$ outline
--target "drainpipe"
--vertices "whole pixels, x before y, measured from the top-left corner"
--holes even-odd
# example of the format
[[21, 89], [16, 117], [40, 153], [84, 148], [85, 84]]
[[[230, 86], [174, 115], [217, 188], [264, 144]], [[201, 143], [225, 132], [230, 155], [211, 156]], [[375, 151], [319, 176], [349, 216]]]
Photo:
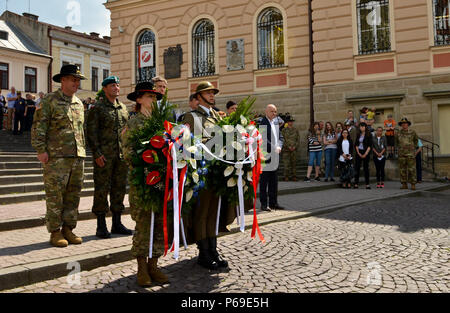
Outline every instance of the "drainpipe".
[[313, 34], [312, 7], [312, 0], [308, 0], [308, 8], [309, 30], [309, 52], [310, 74], [310, 124], [314, 123], [314, 83], [315, 85], [314, 76], [315, 76], [314, 69], [314, 52], [313, 48], [314, 44], [313, 38]]
[[52, 38], [50, 34], [51, 28], [52, 27], [48, 26], [47, 33], [48, 33], [49, 45], [49, 55], [52, 57], [49, 64], [48, 69], [48, 93], [52, 92], [52, 76], [53, 78], [52, 71], [53, 58], [52, 51]]

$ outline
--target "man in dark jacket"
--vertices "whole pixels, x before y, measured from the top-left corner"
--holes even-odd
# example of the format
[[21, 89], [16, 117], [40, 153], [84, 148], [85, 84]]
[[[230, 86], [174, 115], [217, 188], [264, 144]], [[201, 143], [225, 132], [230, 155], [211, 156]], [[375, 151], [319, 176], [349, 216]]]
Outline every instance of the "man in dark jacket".
[[[14, 121], [14, 128], [13, 135], [21, 135], [23, 132], [25, 128], [25, 117], [24, 119], [25, 109], [27, 104], [25, 99], [21, 97], [21, 92], [17, 92], [17, 100], [15, 101], [14, 108], [14, 112], [15, 116]], [[20, 124], [20, 132], [19, 129], [19, 122]]]
[[[266, 109], [266, 114], [259, 123], [260, 130], [263, 137], [263, 152], [265, 155], [265, 160], [260, 180], [260, 194], [261, 210], [266, 211], [271, 211], [276, 209], [281, 210], [285, 208], [279, 206], [277, 201], [278, 181], [277, 172], [279, 164], [279, 155], [283, 146], [283, 138], [280, 127], [284, 122], [277, 117], [277, 109], [275, 105], [269, 104]], [[267, 192], [269, 199], [269, 203], [267, 203]]]

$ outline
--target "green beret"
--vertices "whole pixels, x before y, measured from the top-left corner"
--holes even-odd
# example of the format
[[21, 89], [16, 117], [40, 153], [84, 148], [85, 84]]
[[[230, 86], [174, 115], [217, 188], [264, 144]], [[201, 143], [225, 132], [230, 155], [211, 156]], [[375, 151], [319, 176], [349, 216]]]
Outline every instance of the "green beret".
[[104, 85], [104, 87], [108, 85], [108, 84], [115, 83], [119, 84], [120, 82], [119, 78], [116, 76], [111, 76], [107, 77], [107, 78], [103, 80], [102, 85], [103, 87]]

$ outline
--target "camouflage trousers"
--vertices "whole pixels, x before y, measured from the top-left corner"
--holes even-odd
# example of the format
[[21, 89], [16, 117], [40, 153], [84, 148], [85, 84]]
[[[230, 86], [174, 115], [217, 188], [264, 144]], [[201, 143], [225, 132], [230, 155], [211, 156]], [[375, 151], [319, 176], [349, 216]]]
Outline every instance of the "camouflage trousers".
[[78, 213], [78, 209], [83, 181], [84, 175], [84, 158], [50, 158], [49, 162], [44, 167], [44, 182], [46, 197], [46, 202], [47, 210], [45, 219], [47, 228], [50, 233], [57, 230], [64, 225], [72, 229], [76, 228]]
[[284, 167], [284, 176], [287, 177], [296, 177], [296, 152], [294, 151], [283, 151], [282, 156]]
[[400, 157], [399, 156], [398, 161], [400, 176], [400, 180], [402, 184], [408, 182], [412, 184], [416, 184], [417, 183], [416, 170], [416, 161], [415, 157]]
[[[130, 202], [130, 211], [132, 219], [136, 222], [135, 231], [133, 236], [131, 252], [134, 258], [141, 257], [145, 257], [149, 256], [150, 238], [151, 216], [151, 212], [143, 210], [136, 205], [135, 196], [135, 191], [133, 186], [130, 186], [130, 192], [129, 196]], [[152, 257], [158, 258], [164, 254], [164, 243], [163, 220], [162, 214], [155, 214], [154, 224]], [[171, 241], [171, 235], [169, 232], [168, 244], [170, 249]], [[170, 231], [172, 224], [168, 220], [168, 230]]]
[[[112, 212], [122, 212], [125, 208], [123, 203], [126, 192], [127, 176], [128, 168], [125, 161], [117, 157], [105, 156], [106, 159], [105, 166], [102, 168], [97, 165], [94, 159], [94, 185], [95, 183], [94, 200], [92, 211], [94, 213], [107, 213], [110, 208]], [[108, 202], [108, 193], [110, 196], [110, 207]]]

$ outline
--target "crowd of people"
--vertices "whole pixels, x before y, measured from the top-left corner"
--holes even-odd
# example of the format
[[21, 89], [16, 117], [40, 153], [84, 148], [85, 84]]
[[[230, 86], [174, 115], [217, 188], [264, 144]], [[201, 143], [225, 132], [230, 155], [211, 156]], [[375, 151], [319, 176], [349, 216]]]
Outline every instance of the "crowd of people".
[[39, 92], [37, 100], [35, 95], [26, 92], [24, 99], [22, 91], [17, 91], [15, 87], [13, 86], [7, 96], [0, 95], [0, 130], [6, 129], [4, 130], [12, 131], [14, 135], [22, 135], [24, 131], [30, 131], [32, 126], [35, 111], [40, 109], [40, 104], [44, 96], [44, 92]]
[[[335, 169], [339, 168], [341, 184], [343, 188], [359, 188], [361, 165], [363, 168], [365, 188], [370, 190], [370, 180], [369, 163], [372, 158], [376, 171], [377, 188], [385, 188], [385, 164], [387, 159], [398, 158], [402, 188], [406, 188], [407, 181], [411, 182], [411, 188], [415, 190], [415, 184], [422, 181], [421, 157], [423, 144], [415, 132], [408, 127], [412, 124], [404, 117], [398, 124], [400, 128], [396, 128], [397, 124], [390, 113], [382, 126], [374, 127], [375, 117], [376, 112], [375, 108], [364, 108], [360, 112], [359, 120], [355, 118], [353, 111], [349, 110], [347, 117], [343, 123], [338, 122], [334, 125], [330, 122], [314, 122], [311, 126], [308, 133], [308, 154], [309, 158], [307, 172], [304, 181], [309, 182], [313, 180], [320, 181], [322, 163], [324, 168], [324, 182], [335, 181], [334, 175]], [[315, 169], [315, 177], [310, 176]]]

